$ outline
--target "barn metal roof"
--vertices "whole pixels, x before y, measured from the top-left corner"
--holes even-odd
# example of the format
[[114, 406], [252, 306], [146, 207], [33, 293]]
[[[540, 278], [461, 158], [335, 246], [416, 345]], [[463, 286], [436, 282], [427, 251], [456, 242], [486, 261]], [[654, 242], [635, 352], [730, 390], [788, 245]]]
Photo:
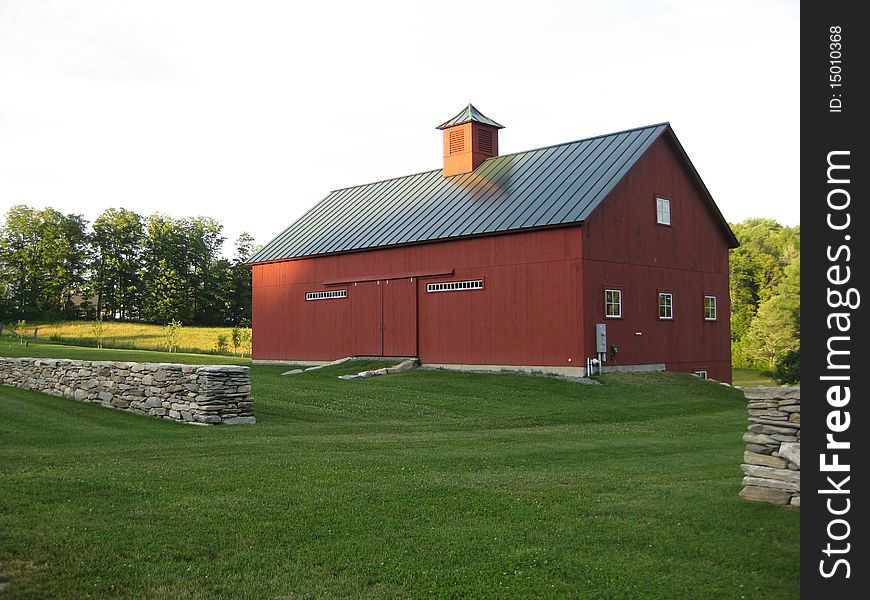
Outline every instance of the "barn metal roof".
[[[333, 191], [249, 259], [250, 263], [263, 262], [459, 237], [578, 222], [585, 220], [655, 140], [671, 127], [667, 123], [653, 125], [523, 152], [489, 158], [473, 172], [445, 177], [440, 169]], [[727, 230], [727, 225], [710, 197], [710, 202]]]
[[455, 116], [449, 120], [436, 127], [436, 129], [444, 129], [469, 122], [476, 122], [498, 128], [505, 128], [502, 125], [487, 117], [470, 103], [466, 107]]

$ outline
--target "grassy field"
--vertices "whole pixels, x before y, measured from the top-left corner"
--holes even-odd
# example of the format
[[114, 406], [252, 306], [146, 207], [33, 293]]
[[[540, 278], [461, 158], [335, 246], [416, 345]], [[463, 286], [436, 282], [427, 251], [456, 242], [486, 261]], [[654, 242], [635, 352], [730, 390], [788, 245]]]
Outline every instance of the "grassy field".
[[[24, 347], [15, 339], [3, 337], [0, 341], [0, 356], [13, 357], [34, 357], [65, 358], [83, 360], [109, 360], [135, 362], [165, 362], [185, 364], [228, 364], [251, 365], [251, 359], [242, 357], [218, 355], [175, 352], [171, 353], [147, 350], [107, 349], [98, 349], [93, 347], [73, 346], [36, 342]], [[0, 388], [1, 395], [5, 388]]]
[[[367, 380], [341, 381], [335, 376], [374, 365], [356, 362], [290, 377], [281, 377], [282, 367], [252, 367], [258, 425], [230, 427], [192, 427], [11, 388], [0, 388], [0, 582], [9, 582], [0, 595], [18, 598], [414, 598], [426, 596], [445, 598], [797, 598], [799, 594], [799, 513], [793, 510], [739, 500], [745, 407], [740, 391], [678, 373], [606, 375], [600, 385], [585, 385], [551, 378], [420, 370]], [[131, 354], [104, 350], [102, 358], [130, 361]], [[143, 360], [177, 360], [185, 357], [139, 353]], [[30, 353], [62, 354], [58, 347], [37, 346]], [[95, 350], [67, 350], [80, 358]]]
[[[162, 351], [166, 350], [165, 330], [163, 326], [150, 324], [104, 321], [104, 346], [108, 348], [139, 349]], [[48, 341], [89, 346], [97, 346], [93, 323], [89, 321], [67, 321], [63, 322], [27, 324], [28, 337], [32, 336], [34, 328], [38, 328], [38, 340]], [[230, 339], [232, 327], [183, 326], [181, 330], [178, 346], [180, 352], [209, 353], [214, 352], [219, 335], [226, 335], [232, 351]], [[2, 340], [13, 337], [8, 330], [3, 333]]]

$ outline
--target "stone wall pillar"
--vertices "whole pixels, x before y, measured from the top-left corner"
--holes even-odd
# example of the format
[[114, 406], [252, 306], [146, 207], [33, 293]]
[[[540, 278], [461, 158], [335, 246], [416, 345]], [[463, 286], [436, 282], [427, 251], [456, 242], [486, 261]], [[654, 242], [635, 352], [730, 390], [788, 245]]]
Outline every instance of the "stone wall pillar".
[[740, 496], [747, 500], [795, 506], [800, 507], [800, 387], [779, 387], [775, 388], [751, 388], [743, 390], [748, 402], [749, 423], [748, 431], [742, 438], [747, 443], [744, 454], [744, 462], [741, 466], [745, 475]]
[[253, 400], [250, 396], [251, 388], [248, 367], [218, 365], [200, 367], [197, 371], [200, 394], [195, 399], [200, 422], [231, 424], [254, 424]]

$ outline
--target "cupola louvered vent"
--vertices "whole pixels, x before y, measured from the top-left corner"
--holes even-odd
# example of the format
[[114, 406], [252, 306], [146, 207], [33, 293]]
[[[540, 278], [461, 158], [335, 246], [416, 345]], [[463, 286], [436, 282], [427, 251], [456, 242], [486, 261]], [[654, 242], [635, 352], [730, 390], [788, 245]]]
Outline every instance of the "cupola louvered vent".
[[464, 151], [465, 147], [464, 131], [460, 129], [449, 132], [449, 154], [451, 155], [461, 153]]
[[498, 132], [503, 126], [484, 115], [470, 103], [453, 118], [441, 124], [436, 128], [443, 131], [443, 150], [444, 164], [442, 172], [445, 177], [472, 172], [488, 159], [498, 155], [499, 146], [498, 141]]
[[493, 133], [491, 130], [483, 129], [477, 129], [478, 139], [478, 151], [484, 153], [491, 155], [493, 154]]

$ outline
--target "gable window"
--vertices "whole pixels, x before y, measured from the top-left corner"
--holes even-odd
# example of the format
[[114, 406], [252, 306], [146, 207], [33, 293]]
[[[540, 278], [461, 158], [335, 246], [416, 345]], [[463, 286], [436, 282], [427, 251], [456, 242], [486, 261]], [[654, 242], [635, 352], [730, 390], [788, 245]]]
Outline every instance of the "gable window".
[[622, 318], [622, 291], [618, 289], [605, 289], [605, 318]]
[[704, 295], [704, 319], [710, 321], [715, 321], [717, 318], [717, 300], [716, 296]]
[[658, 295], [659, 318], [667, 320], [673, 319], [673, 293], [661, 292]]
[[657, 224], [671, 225], [671, 219], [670, 200], [657, 197], [656, 200], [656, 206]]
[[459, 281], [435, 283], [431, 283], [427, 284], [427, 292], [434, 292], [457, 291], [483, 289], [483, 280], [471, 280], [467, 281]]
[[341, 290], [306, 292], [306, 301], [345, 298], [347, 297], [347, 292], [346, 288]]

